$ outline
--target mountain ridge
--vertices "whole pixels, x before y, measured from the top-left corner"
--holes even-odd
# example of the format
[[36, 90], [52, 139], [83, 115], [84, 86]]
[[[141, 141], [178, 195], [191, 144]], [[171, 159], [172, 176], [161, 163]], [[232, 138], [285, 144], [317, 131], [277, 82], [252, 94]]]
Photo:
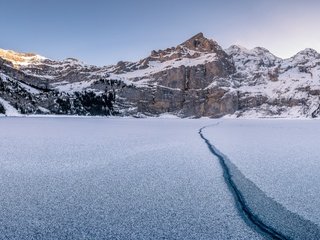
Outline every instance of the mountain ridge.
[[[183, 117], [221, 117], [227, 115], [238, 117], [317, 117], [319, 113], [320, 71], [320, 55], [316, 50], [308, 48], [299, 52], [290, 58], [284, 59], [275, 56], [267, 49], [260, 47], [248, 49], [234, 44], [225, 50], [215, 41], [204, 37], [203, 33], [199, 33], [176, 46], [162, 50], [153, 50], [149, 56], [136, 62], [127, 62], [121, 61], [116, 64], [100, 67], [83, 63], [77, 59], [69, 58], [62, 61], [56, 61], [34, 54], [25, 55], [17, 52], [18, 56], [26, 58], [27, 63], [20, 64], [10, 51], [11, 57], [3, 57], [0, 50], [0, 72], [5, 79], [1, 79], [0, 97], [17, 108], [21, 113], [34, 114], [43, 112], [55, 114], [100, 115], [111, 115], [157, 116], [164, 113], [170, 113]], [[14, 82], [18, 85], [24, 84], [41, 92], [28, 96], [34, 100], [29, 102], [20, 97], [22, 89], [13, 89]], [[42, 101], [37, 100], [42, 93]]]
[[[109, 64], [101, 66], [97, 66], [93, 64], [87, 63], [71, 56], [61, 60], [55, 60], [44, 56], [37, 53], [27, 52], [18, 52], [14, 50], [10, 49], [4, 49], [0, 48], [0, 58], [1, 58], [5, 59], [4, 54], [4, 52], [8, 52], [17, 55], [17, 56], [21, 55], [25, 55], [36, 56], [42, 59], [45, 59], [53, 61], [62, 62], [72, 59], [79, 62], [83, 63], [83, 65], [101, 67], [108, 67], [116, 65], [117, 63], [113, 64]], [[221, 49], [225, 51], [229, 49], [229, 48], [236, 47], [244, 50], [251, 51], [257, 49], [263, 49], [265, 50], [276, 57], [283, 60], [290, 59], [301, 53], [306, 52], [312, 52], [316, 54], [320, 54], [318, 51], [312, 48], [306, 48], [301, 50], [295, 54], [289, 57], [283, 58], [285, 57], [280, 57], [276, 55], [266, 48], [259, 46], [254, 47], [252, 48], [248, 48], [244, 46], [238, 44], [234, 44], [224, 49], [219, 45], [218, 45]], [[217, 44], [218, 44], [215, 40], [206, 38], [202, 32], [199, 32], [185, 41], [177, 45], [176, 47], [181, 46], [188, 42], [189, 41], [199, 37], [204, 39], [208, 41], [211, 41]], [[153, 52], [164, 51], [164, 49], [158, 49], [156, 50], [152, 50], [150, 56]], [[135, 63], [137, 61], [128, 61], [124, 60], [119, 62]], [[175, 47], [170, 47], [173, 48]], [[169, 49], [171, 48], [166, 48]]]

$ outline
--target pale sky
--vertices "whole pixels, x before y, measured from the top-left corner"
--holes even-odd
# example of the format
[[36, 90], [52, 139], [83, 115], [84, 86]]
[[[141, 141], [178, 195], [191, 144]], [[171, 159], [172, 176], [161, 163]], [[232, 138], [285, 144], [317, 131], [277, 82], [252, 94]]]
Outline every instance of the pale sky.
[[30, 0], [26, 1], [16, 0], [4, 1], [0, 0], [0, 13], [1, 29], [0, 48], [26, 52], [33, 52], [54, 59], [63, 59], [69, 57], [75, 57], [89, 64], [104, 65], [112, 64], [122, 60], [135, 61], [147, 56], [154, 49], [161, 49], [177, 45], [197, 33], [202, 32], [209, 38], [216, 40], [224, 48], [237, 44], [249, 48], [260, 46], [266, 48], [279, 57], [286, 58], [306, 48], [313, 48], [320, 52], [320, 32], [317, 27], [320, 22], [320, 1], [312, 0], [212, 0], [112, 0]]

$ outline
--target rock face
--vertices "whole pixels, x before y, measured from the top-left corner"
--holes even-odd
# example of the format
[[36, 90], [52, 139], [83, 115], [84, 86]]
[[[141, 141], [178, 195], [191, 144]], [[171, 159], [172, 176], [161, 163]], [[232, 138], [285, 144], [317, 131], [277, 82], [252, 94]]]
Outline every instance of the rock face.
[[260, 47], [249, 50], [239, 46], [232, 46], [224, 51], [215, 41], [206, 38], [200, 33], [175, 47], [154, 51], [147, 57], [137, 62], [120, 62], [115, 65], [100, 67], [88, 65], [71, 58], [61, 61], [54, 61], [35, 54], [22, 54], [4, 50], [0, 50], [0, 98], [8, 102], [22, 113], [33, 114], [48, 114], [109, 115], [155, 116], [165, 113], [169, 113], [184, 117], [221, 117], [227, 115], [239, 117], [318, 117], [320, 113], [320, 54], [311, 49], [307, 49], [288, 59], [281, 59], [275, 56], [266, 49]]

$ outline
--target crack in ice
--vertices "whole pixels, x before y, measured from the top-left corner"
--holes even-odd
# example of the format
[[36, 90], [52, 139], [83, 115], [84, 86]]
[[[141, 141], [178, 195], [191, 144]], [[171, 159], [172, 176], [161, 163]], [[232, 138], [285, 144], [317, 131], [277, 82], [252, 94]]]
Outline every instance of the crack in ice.
[[[237, 186], [232, 178], [232, 175], [229, 168], [226, 163], [224, 157], [219, 153], [218, 153], [210, 142], [203, 134], [202, 130], [210, 126], [203, 126], [199, 131], [200, 136], [205, 142], [210, 151], [213, 155], [217, 157], [223, 170], [223, 177], [236, 202], [237, 207], [241, 215], [244, 219], [246, 223], [248, 223], [250, 227], [252, 227], [263, 235], [272, 239], [277, 239], [281, 240], [290, 239], [266, 224], [257, 216], [252, 212], [246, 203], [242, 193], [237, 187]], [[213, 127], [221, 123], [219, 122], [213, 125]]]
[[205, 142], [208, 148], [213, 155], [218, 158], [223, 171], [223, 177], [235, 201], [238, 210], [241, 216], [248, 225], [265, 237], [273, 239], [320, 239], [320, 229], [318, 225], [296, 213], [290, 211], [265, 193], [242, 173], [230, 160], [227, 156], [222, 153], [204, 136], [203, 131], [206, 128], [219, 125], [221, 122], [211, 125], [202, 127], [199, 131], [199, 135]]

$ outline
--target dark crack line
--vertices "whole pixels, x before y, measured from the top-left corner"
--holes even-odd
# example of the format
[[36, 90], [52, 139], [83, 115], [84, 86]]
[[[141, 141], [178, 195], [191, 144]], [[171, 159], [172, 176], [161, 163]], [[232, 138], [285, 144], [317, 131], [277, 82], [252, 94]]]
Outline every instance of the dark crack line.
[[261, 219], [253, 213], [247, 205], [245, 200], [241, 192], [237, 187], [235, 183], [232, 178], [229, 167], [228, 167], [224, 158], [221, 154], [218, 153], [208, 139], [203, 135], [202, 130], [206, 128], [207, 126], [201, 128], [198, 132], [200, 136], [205, 142], [208, 148], [213, 155], [218, 158], [220, 164], [223, 170], [223, 175], [224, 179], [236, 202], [236, 205], [240, 213], [242, 218], [244, 218], [245, 222], [250, 225], [256, 230], [265, 236], [269, 238], [274, 239], [285, 240], [289, 238], [278, 232], [271, 227], [263, 223]]

